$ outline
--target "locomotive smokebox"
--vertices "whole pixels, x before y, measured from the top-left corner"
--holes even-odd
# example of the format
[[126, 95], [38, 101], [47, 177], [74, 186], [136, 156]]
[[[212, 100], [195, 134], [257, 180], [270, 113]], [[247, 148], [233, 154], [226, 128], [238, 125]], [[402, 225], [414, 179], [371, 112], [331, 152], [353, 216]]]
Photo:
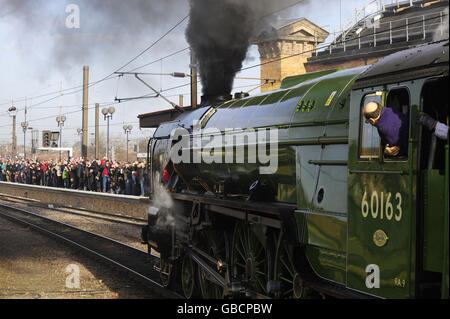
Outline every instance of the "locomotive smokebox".
[[173, 224], [171, 221], [170, 212], [163, 208], [161, 209], [156, 207], [150, 206], [148, 212], [148, 225], [142, 229], [141, 233], [141, 237], [142, 241], [147, 243], [154, 248], [158, 250], [166, 251], [170, 251], [172, 246], [172, 232]]
[[232, 95], [222, 94], [223, 95], [208, 96], [204, 96], [206, 95], [201, 96], [201, 106], [205, 106], [209, 105], [213, 106], [221, 104], [227, 101], [232, 99]]

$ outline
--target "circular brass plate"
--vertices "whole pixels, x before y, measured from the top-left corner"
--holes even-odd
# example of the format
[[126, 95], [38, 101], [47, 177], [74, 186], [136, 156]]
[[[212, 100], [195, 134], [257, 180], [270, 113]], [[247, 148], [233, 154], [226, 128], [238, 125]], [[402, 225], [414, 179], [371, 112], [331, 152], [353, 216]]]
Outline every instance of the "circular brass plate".
[[386, 234], [383, 230], [376, 230], [373, 236], [373, 240], [376, 246], [381, 247], [385, 246], [388, 240], [388, 236]]

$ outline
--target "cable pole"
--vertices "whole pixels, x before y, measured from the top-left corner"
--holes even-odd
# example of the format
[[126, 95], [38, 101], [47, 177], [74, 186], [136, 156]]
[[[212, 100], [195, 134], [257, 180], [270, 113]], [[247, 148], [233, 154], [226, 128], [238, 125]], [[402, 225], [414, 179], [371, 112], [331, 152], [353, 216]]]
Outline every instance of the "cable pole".
[[13, 120], [12, 133], [12, 157], [16, 156], [17, 154], [17, 145], [16, 126], [16, 118], [17, 110], [13, 105], [14, 104], [13, 101], [11, 102], [12, 106], [9, 108], [8, 112], [10, 116], [11, 116]]
[[95, 159], [99, 159], [99, 103], [96, 103], [95, 106]]
[[190, 65], [191, 71], [190, 69], [191, 77], [191, 105], [192, 109], [196, 109], [197, 107], [197, 61], [195, 55], [195, 54], [192, 49], [191, 52], [191, 58]]
[[13, 143], [12, 150], [13, 156], [16, 156], [17, 154], [17, 144], [16, 127], [16, 115], [13, 115]]
[[81, 149], [82, 150], [81, 155], [83, 159], [87, 159], [88, 155], [87, 149], [88, 147], [87, 142], [88, 144], [88, 98], [89, 76], [89, 67], [84, 65], [83, 70], [83, 101], [82, 112], [83, 110], [82, 119], [82, 134], [83, 141]]

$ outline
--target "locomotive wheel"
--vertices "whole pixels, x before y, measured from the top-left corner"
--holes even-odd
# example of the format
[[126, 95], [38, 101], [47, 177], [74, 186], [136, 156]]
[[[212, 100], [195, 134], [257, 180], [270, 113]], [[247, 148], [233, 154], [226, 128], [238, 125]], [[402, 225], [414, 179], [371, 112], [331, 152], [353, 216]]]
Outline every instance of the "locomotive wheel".
[[196, 269], [196, 265], [190, 256], [186, 254], [183, 258], [181, 272], [181, 280], [183, 293], [186, 299], [194, 298], [196, 295], [197, 284], [195, 278]]
[[233, 278], [246, 281], [247, 284], [250, 289], [257, 293], [265, 295], [267, 294], [268, 271], [269, 257], [267, 253], [266, 247], [260, 240], [253, 230], [243, 222], [238, 222], [236, 225], [233, 237], [231, 262]]
[[303, 281], [300, 275], [296, 270], [295, 266], [293, 262], [293, 255], [292, 248], [288, 244], [283, 233], [281, 235], [280, 233], [277, 249], [275, 264], [275, 270], [274, 272], [275, 276], [275, 280], [280, 282], [280, 289], [277, 298], [305, 298], [305, 288], [303, 285]]
[[[212, 229], [208, 229], [203, 232], [201, 237], [201, 241], [204, 245], [203, 246], [204, 251], [214, 258], [218, 260], [224, 261], [226, 257], [225, 240], [225, 236], [224, 232], [218, 231], [213, 231]], [[202, 296], [205, 299], [220, 299], [224, 297], [224, 288], [219, 285], [215, 282], [209, 278], [209, 276], [206, 271], [203, 270], [202, 267], [198, 267], [198, 276], [199, 284]]]

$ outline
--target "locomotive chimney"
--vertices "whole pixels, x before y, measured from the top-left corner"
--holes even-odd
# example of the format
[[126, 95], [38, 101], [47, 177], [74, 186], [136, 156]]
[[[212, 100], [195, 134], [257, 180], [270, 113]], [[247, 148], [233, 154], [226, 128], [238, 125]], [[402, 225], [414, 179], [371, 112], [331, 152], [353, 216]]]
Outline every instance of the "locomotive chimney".
[[201, 106], [215, 106], [223, 103], [227, 101], [232, 99], [232, 95], [221, 94], [223, 95], [208, 96], [202, 95], [201, 98]]
[[244, 98], [249, 96], [249, 93], [245, 92], [238, 92], [234, 94], [234, 99], [239, 99]]

